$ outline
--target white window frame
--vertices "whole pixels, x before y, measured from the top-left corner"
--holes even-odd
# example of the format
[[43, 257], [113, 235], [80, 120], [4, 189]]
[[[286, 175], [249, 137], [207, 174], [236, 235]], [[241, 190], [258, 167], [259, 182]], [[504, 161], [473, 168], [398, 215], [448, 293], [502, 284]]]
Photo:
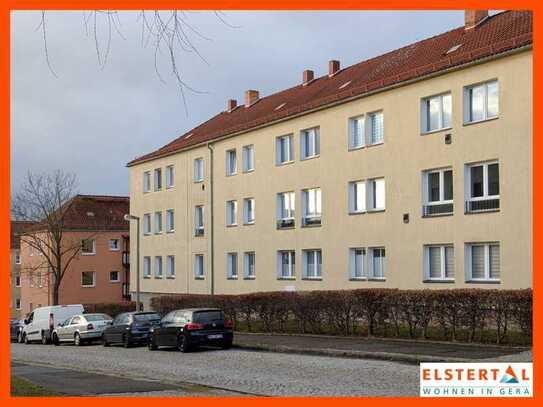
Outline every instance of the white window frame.
[[[277, 253], [277, 279], [282, 280], [294, 280], [296, 277], [296, 254], [294, 250], [279, 250]], [[283, 274], [283, 257], [285, 254], [287, 257], [287, 275]]]
[[163, 260], [162, 256], [155, 256], [154, 259], [154, 278], [157, 279], [162, 279], [163, 275]]
[[[422, 192], [423, 196], [423, 204], [428, 206], [435, 205], [450, 204], [454, 202], [454, 173], [451, 167], [443, 167], [445, 168], [433, 169], [424, 171], [423, 174]], [[428, 192], [429, 182], [429, 175], [439, 173], [439, 201], [430, 201], [429, 190]], [[445, 187], [444, 183], [445, 177], [444, 175], [446, 171], [451, 171], [452, 175], [453, 189], [453, 197], [447, 201], [444, 197], [445, 195]]]
[[[366, 114], [365, 127], [365, 136], [366, 134], [365, 141], [366, 145], [378, 145], [384, 143], [384, 114], [383, 110], [377, 110], [379, 111], [374, 111]], [[380, 137], [377, 141], [372, 140], [373, 130], [373, 126], [372, 117], [379, 115], [382, 117], [382, 131]]]
[[146, 193], [147, 193], [151, 192], [151, 172], [149, 171], [144, 171], [143, 174], [143, 192]]
[[[359, 180], [357, 181], [353, 181], [349, 182], [348, 187], [348, 194], [349, 206], [348, 210], [350, 214], [356, 214], [363, 213], [367, 212], [368, 204], [368, 197], [366, 181], [364, 180]], [[357, 190], [359, 185], [361, 185], [363, 189], [362, 194], [362, 202], [364, 207], [362, 209], [358, 208], [358, 194]]]
[[[290, 163], [294, 161], [294, 150], [293, 135], [291, 134], [280, 136], [276, 138], [276, 165], [281, 166], [279, 165], [284, 165]], [[287, 147], [287, 151], [288, 159], [282, 160], [282, 150], [281, 148], [282, 140], [286, 140]]]
[[204, 210], [204, 206], [202, 205], [196, 205], [194, 211], [194, 227], [195, 233], [194, 231], [195, 236], [203, 236], [205, 232]]
[[248, 172], [254, 171], [255, 167], [254, 158], [255, 158], [254, 153], [254, 145], [250, 144], [252, 145], [249, 145], [243, 146], [242, 150], [243, 168], [243, 172], [247, 173]]
[[[94, 271], [84, 271], [82, 272], [81, 273], [81, 287], [88, 288], [96, 287], [96, 272]], [[92, 284], [83, 284], [83, 276], [87, 273], [91, 273], [92, 277]]]
[[238, 264], [238, 253], [236, 252], [230, 252], [228, 253], [227, 254], [227, 279], [238, 279], [238, 273], [239, 269]]
[[[86, 256], [96, 255], [96, 240], [94, 239], [82, 239], [81, 246], [81, 255]], [[90, 252], [86, 251], [88, 252], [83, 251], [84, 241], [91, 241], [92, 243], [92, 251]]]
[[170, 189], [174, 187], [175, 180], [174, 169], [174, 164], [166, 166], [165, 171], [165, 173], [166, 189]]
[[[474, 242], [466, 243], [465, 248], [465, 263], [466, 279], [466, 283], [475, 282], [480, 282], [501, 283], [501, 244], [497, 241], [493, 242]], [[472, 248], [475, 246], [484, 246], [484, 272], [485, 276], [482, 278], [474, 278], [472, 275]], [[496, 245], [500, 248], [500, 278], [492, 278], [490, 275], [490, 246], [493, 246]]]
[[[277, 220], [295, 220], [295, 197], [296, 195], [294, 191], [287, 191], [285, 192], [281, 192], [277, 194]], [[287, 206], [282, 204], [288, 203], [288, 209], [285, 207]]]
[[174, 209], [169, 209], [167, 210], [166, 211], [166, 233], [173, 233], [175, 230], [175, 214]]
[[[382, 211], [386, 210], [386, 182], [384, 177], [379, 177], [375, 178], [371, 178], [366, 181], [366, 187], [367, 199], [366, 208], [367, 212], [375, 212]], [[378, 207], [377, 204], [377, 194], [376, 187], [377, 183], [382, 181], [383, 187], [383, 205]]]
[[320, 156], [320, 127], [313, 127], [311, 128], [305, 129], [300, 132], [300, 160], [306, 160]]
[[[386, 248], [383, 246], [376, 247], [372, 247], [368, 248], [368, 279], [373, 280], [386, 280]], [[376, 276], [375, 273], [374, 263], [375, 251], [383, 249], [385, 256], [380, 258], [385, 259], [381, 261], [382, 265], [382, 276]]]
[[[255, 199], [253, 198], [245, 198], [243, 202], [243, 212], [244, 224], [247, 225], [251, 225], [255, 223]], [[252, 215], [252, 218], [250, 218], [250, 215]]]
[[[248, 252], [244, 252], [244, 279], [255, 279], [256, 277], [256, 255], [254, 251], [246, 251]], [[253, 259], [253, 268], [252, 273], [250, 269], [250, 264], [249, 262], [251, 255]]]
[[[365, 115], [360, 115], [353, 117], [349, 118], [348, 125], [348, 146], [349, 150], [354, 150], [359, 149], [365, 147], [366, 143], [365, 136]], [[360, 142], [357, 144], [355, 141], [355, 133], [360, 132], [358, 136]]]
[[15, 278], [15, 287], [21, 287], [21, 275], [16, 275]]
[[15, 308], [16, 310], [20, 310], [21, 308], [21, 300], [20, 298], [16, 298], [15, 301]]
[[150, 278], [151, 276], [151, 257], [149, 256], [144, 256], [143, 259], [143, 277], [146, 278]]
[[236, 149], [230, 149], [226, 151], [226, 176], [232, 176], [237, 174], [237, 153]]
[[143, 234], [146, 235], [150, 235], [151, 233], [152, 228], [151, 227], [151, 214], [149, 213], [143, 215]]
[[197, 158], [195, 158], [193, 164], [193, 182], [197, 183], [202, 182], [203, 182], [204, 178], [204, 159], [201, 157]]
[[238, 225], [237, 220], [237, 200], [230, 200], [226, 201], [226, 219], [225, 217], [226, 222], [225, 223], [227, 227], [231, 227], [236, 226]]
[[[421, 134], [429, 134], [453, 128], [452, 127], [452, 95], [450, 91], [443, 93], [426, 97], [421, 100]], [[439, 112], [439, 123], [437, 128], [431, 129], [430, 126], [430, 103], [436, 99], [438, 100]], [[447, 126], [445, 122], [444, 101], [444, 97], [449, 97], [451, 106], [450, 119], [449, 117], [450, 122]]]
[[[120, 249], [120, 240], [117, 238], [112, 238], [114, 239], [109, 239], [108, 244], [110, 252], [111, 251], [119, 251]], [[111, 244], [114, 242], [116, 242], [116, 247], [115, 247]]]
[[157, 192], [162, 190], [162, 168], [158, 168], [154, 169], [154, 191]]
[[170, 279], [174, 279], [176, 275], [175, 264], [175, 256], [173, 255], [169, 255], [165, 258], [167, 259], [166, 264], [167, 264], [166, 271], [166, 278]]
[[[466, 164], [465, 169], [466, 191], [466, 201], [479, 201], [493, 199], [500, 199], [500, 194], [494, 195], [489, 195], [488, 192], [488, 169], [489, 165], [496, 164], [498, 165], [498, 172], [500, 168], [498, 160], [493, 160], [476, 163]], [[472, 197], [471, 186], [471, 168], [483, 166], [483, 196], [479, 197]], [[498, 177], [498, 184], [500, 181]]]
[[21, 263], [21, 257], [20, 253], [16, 253], [18, 254], [15, 254], [15, 258], [14, 260], [16, 265], [20, 265]]
[[[349, 249], [349, 275], [351, 280], [367, 280], [368, 276], [367, 253], [367, 249], [363, 247], [354, 247]], [[357, 269], [356, 254], [357, 251], [362, 251], [362, 260], [359, 266], [362, 268], [361, 273], [357, 273]]]
[[[120, 282], [120, 272], [116, 270], [111, 270], [109, 273], [109, 282], [112, 283], [116, 283]], [[111, 273], [117, 273], [117, 279], [112, 279], [111, 277]]]
[[[429, 281], [427, 282], [435, 281], [454, 282], [456, 273], [455, 272], [456, 264], [455, 260], [454, 245], [451, 243], [447, 244], [432, 244], [424, 245], [423, 250], [423, 281]], [[440, 273], [439, 277], [432, 277], [430, 273], [430, 248], [439, 249], [440, 253]], [[447, 261], [447, 257], [446, 252], [448, 248], [453, 250], [453, 265], [452, 276], [447, 276], [446, 273]]]
[[194, 277], [199, 280], [205, 278], [204, 254], [195, 254], [194, 257], [193, 272], [194, 270]]
[[[302, 252], [302, 278], [305, 280], [322, 280], [322, 249], [303, 249]], [[309, 263], [307, 258], [312, 257], [313, 261], [313, 266], [311, 270], [309, 267]], [[320, 264], [318, 261], [320, 258]]]
[[[497, 79], [494, 79], [470, 85], [464, 87], [464, 124], [469, 124], [482, 122], [498, 118], [500, 114], [500, 88], [499, 83]], [[479, 87], [483, 87], [483, 115], [482, 119], [473, 120], [472, 111], [472, 90]], [[488, 109], [488, 85], [493, 84], [495, 83], [497, 87], [497, 92], [498, 104], [497, 112], [495, 116], [489, 116]]]
[[[314, 188], [308, 188], [302, 190], [302, 225], [303, 227], [308, 219], [322, 219], [322, 191], [320, 187], [316, 187]], [[314, 200], [313, 205], [315, 208], [315, 213], [309, 213], [309, 211], [311, 196], [313, 196]]]
[[154, 213], [154, 222], [155, 226], [154, 231], [155, 234], [162, 234], [163, 230], [162, 219], [162, 212], [159, 211]]

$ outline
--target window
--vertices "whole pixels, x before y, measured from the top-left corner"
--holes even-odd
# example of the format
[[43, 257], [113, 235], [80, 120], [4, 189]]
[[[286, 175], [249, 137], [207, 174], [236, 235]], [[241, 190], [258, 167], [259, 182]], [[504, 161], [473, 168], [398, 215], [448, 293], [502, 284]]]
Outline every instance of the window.
[[15, 256], [15, 264], [21, 264], [21, 257], [19, 253], [18, 252]]
[[147, 235], [151, 233], [151, 218], [150, 214], [144, 214], [143, 221], [143, 232], [146, 236]]
[[466, 281], [500, 281], [500, 243], [472, 243], [466, 245]]
[[155, 267], [154, 274], [155, 278], [162, 278], [162, 256], [155, 256]]
[[156, 191], [160, 191], [162, 188], [162, 169], [160, 168], [154, 170], [154, 190]]
[[154, 220], [155, 224], [155, 231], [154, 229], [155, 234], [159, 234], [162, 233], [162, 212], [155, 212]]
[[354, 149], [362, 147], [365, 145], [365, 136], [364, 127], [365, 125], [364, 116], [354, 117], [349, 119], [349, 149]]
[[437, 281], [449, 280], [454, 281], [454, 249], [452, 245], [428, 245], [424, 247], [424, 254], [423, 258], [424, 262], [424, 280], [426, 281], [439, 280]]
[[247, 198], [245, 199], [244, 200], [244, 224], [254, 224], [255, 220], [255, 202], [254, 198]]
[[15, 278], [15, 285], [16, 287], [20, 287], [21, 285], [21, 277], [20, 275], [16, 275]]
[[150, 192], [151, 188], [151, 175], [149, 171], [145, 171], [143, 174], [143, 192], [145, 193]]
[[351, 248], [349, 252], [350, 258], [349, 257], [350, 271], [350, 279], [366, 279], [366, 248]]
[[315, 225], [321, 225], [321, 216], [322, 212], [321, 207], [321, 188], [314, 188], [312, 189], [307, 189], [302, 191], [302, 202], [303, 206], [302, 209], [303, 215], [302, 222], [302, 226]]
[[253, 145], [243, 146], [243, 171], [246, 172], [253, 171], [254, 169], [254, 147]]
[[37, 283], [38, 287], [42, 287], [43, 285], [42, 277], [42, 273], [41, 272], [37, 272]]
[[82, 287], [94, 287], [95, 285], [95, 272], [89, 271], [83, 271], [81, 277], [81, 283]]
[[119, 276], [119, 272], [117, 271], [110, 271], [109, 276], [109, 281], [112, 282], [118, 282], [120, 281]]
[[173, 232], [174, 232], [175, 223], [174, 222], [174, 210], [172, 209], [170, 209], [166, 211], [166, 232], [170, 233]]
[[145, 256], [143, 259], [143, 277], [146, 278], [150, 278], [151, 274], [151, 259], [149, 256]]
[[96, 243], [94, 239], [83, 239], [81, 245], [81, 251], [82, 255], [93, 255], [97, 252], [95, 250], [96, 248]]
[[196, 182], [202, 182], [204, 178], [204, 162], [203, 158], [196, 158], [194, 161], [194, 166], [193, 181]]
[[368, 113], [368, 118], [366, 122], [367, 129], [366, 133], [368, 138], [367, 143], [370, 144], [378, 144], [383, 142], [384, 132], [384, 120], [383, 111]]
[[276, 164], [279, 165], [287, 163], [293, 161], [294, 157], [293, 146], [293, 135], [284, 135], [286, 136], [277, 137], [276, 142]]
[[295, 279], [295, 251], [287, 251], [279, 251], [278, 254], [277, 267], [277, 271], [278, 279]]
[[172, 165], [170, 165], [166, 167], [166, 188], [172, 188], [174, 185], [174, 166]]
[[109, 247], [110, 251], [116, 251], [120, 250], [119, 241], [119, 239], [110, 239], [109, 242]]
[[498, 210], [500, 208], [499, 189], [499, 167], [498, 162], [489, 162], [466, 166], [466, 213]]
[[366, 203], [367, 199], [366, 192], [366, 181], [355, 181], [349, 183], [349, 213], [362, 213], [366, 211]]
[[284, 192], [277, 195], [277, 228], [295, 227], [295, 192]]
[[227, 176], [234, 175], [237, 173], [237, 162], [236, 151], [237, 150], [233, 149], [232, 150], [228, 150], [226, 153], [226, 174]]
[[21, 308], [21, 302], [20, 298], [16, 298], [15, 301], [15, 308], [16, 310], [20, 310]]
[[322, 279], [322, 254], [321, 250], [303, 250], [303, 279]]
[[203, 279], [204, 277], [204, 256], [201, 254], [196, 254], [194, 257], [194, 274], [196, 279]]
[[427, 171], [423, 173], [423, 216], [430, 216], [448, 214], [453, 214], [453, 174], [452, 169], [447, 168], [445, 169], [440, 169]]
[[255, 253], [253, 252], [245, 252], [244, 255], [244, 278], [247, 279], [254, 279], [255, 277]]
[[202, 206], [196, 206], [195, 209], [195, 236], [203, 236], [204, 234], [204, 207]]
[[167, 255], [167, 278], [175, 278], [175, 258], [173, 255], [169, 255], [168, 257]]
[[367, 181], [368, 205], [368, 210], [385, 210], [385, 181], [383, 177], [378, 179], [372, 179]]
[[233, 200], [226, 202], [226, 225], [229, 226], [233, 226], [237, 225], [237, 201]]
[[464, 122], [467, 123], [482, 121], [497, 117], [499, 113], [499, 91], [498, 82], [495, 80], [484, 83], [466, 87], [464, 90]]
[[238, 277], [238, 270], [237, 253], [228, 253], [227, 256], [227, 278], [230, 279], [237, 279]]
[[303, 130], [301, 133], [301, 158], [302, 160], [315, 157], [320, 154], [320, 141], [319, 128], [313, 128], [311, 129]]
[[422, 120], [421, 127], [423, 133], [426, 133], [444, 129], [451, 127], [452, 107], [452, 97], [450, 93], [434, 96], [423, 99], [421, 108]]
[[385, 248], [369, 248], [369, 277], [373, 279], [384, 279], [385, 277], [386, 264], [385, 259]]

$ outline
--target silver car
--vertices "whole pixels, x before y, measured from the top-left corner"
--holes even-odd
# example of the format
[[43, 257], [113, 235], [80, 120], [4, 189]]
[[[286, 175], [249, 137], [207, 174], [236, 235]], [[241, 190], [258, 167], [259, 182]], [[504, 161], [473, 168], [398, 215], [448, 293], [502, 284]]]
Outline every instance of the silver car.
[[111, 324], [112, 319], [109, 315], [100, 313], [95, 313], [93, 314], [86, 314], [76, 315], [67, 319], [56, 327], [53, 331], [52, 336], [53, 344], [57, 346], [63, 343], [73, 343], [77, 346], [79, 346], [86, 342], [101, 340], [102, 334], [104, 329]]

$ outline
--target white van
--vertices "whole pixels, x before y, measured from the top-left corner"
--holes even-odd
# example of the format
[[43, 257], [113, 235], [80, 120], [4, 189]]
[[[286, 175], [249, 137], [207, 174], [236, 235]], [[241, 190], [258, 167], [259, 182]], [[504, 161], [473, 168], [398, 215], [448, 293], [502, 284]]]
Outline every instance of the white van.
[[30, 343], [35, 341], [39, 341], [43, 344], [47, 344], [51, 342], [51, 333], [56, 326], [67, 319], [78, 314], [83, 314], [84, 310], [83, 306], [79, 303], [74, 305], [68, 305], [46, 306], [34, 309], [27, 317], [24, 321], [24, 326], [22, 332], [22, 339], [24, 343]]

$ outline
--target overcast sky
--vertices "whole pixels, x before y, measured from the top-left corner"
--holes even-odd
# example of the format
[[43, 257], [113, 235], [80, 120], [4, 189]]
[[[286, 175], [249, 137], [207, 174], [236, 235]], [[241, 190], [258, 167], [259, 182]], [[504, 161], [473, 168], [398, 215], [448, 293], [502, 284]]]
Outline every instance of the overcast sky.
[[[180, 52], [177, 60], [185, 82], [204, 94], [187, 93], [188, 115], [185, 111], [179, 90], [170, 72], [167, 57], [159, 58], [158, 66], [166, 83], [160, 81], [155, 72], [153, 46], [141, 47], [141, 24], [136, 13], [120, 13], [121, 32], [125, 39], [113, 33], [109, 58], [103, 70], [98, 64], [93, 37], [86, 35], [81, 12], [51, 12], [47, 14], [47, 37], [50, 59], [57, 76], [52, 75], [46, 64], [41, 31], [36, 31], [41, 13], [17, 12], [12, 15], [12, 99], [11, 155], [12, 191], [16, 188], [28, 171], [43, 172], [59, 168], [78, 174], [80, 194], [128, 194], [128, 173], [125, 164], [132, 159], [160, 147], [224, 109], [228, 98], [242, 100], [245, 89], [258, 89], [263, 96], [300, 83], [303, 69], [313, 69], [317, 75], [325, 74], [329, 59], [339, 59], [343, 67], [464, 24], [462, 11], [401, 12], [225, 12], [226, 25], [211, 12], [194, 12], [187, 15], [188, 22], [210, 40], [201, 39], [196, 34], [190, 35], [198, 51], [207, 60], [207, 64], [194, 54]], [[98, 33], [104, 47], [107, 30], [98, 21]]]

